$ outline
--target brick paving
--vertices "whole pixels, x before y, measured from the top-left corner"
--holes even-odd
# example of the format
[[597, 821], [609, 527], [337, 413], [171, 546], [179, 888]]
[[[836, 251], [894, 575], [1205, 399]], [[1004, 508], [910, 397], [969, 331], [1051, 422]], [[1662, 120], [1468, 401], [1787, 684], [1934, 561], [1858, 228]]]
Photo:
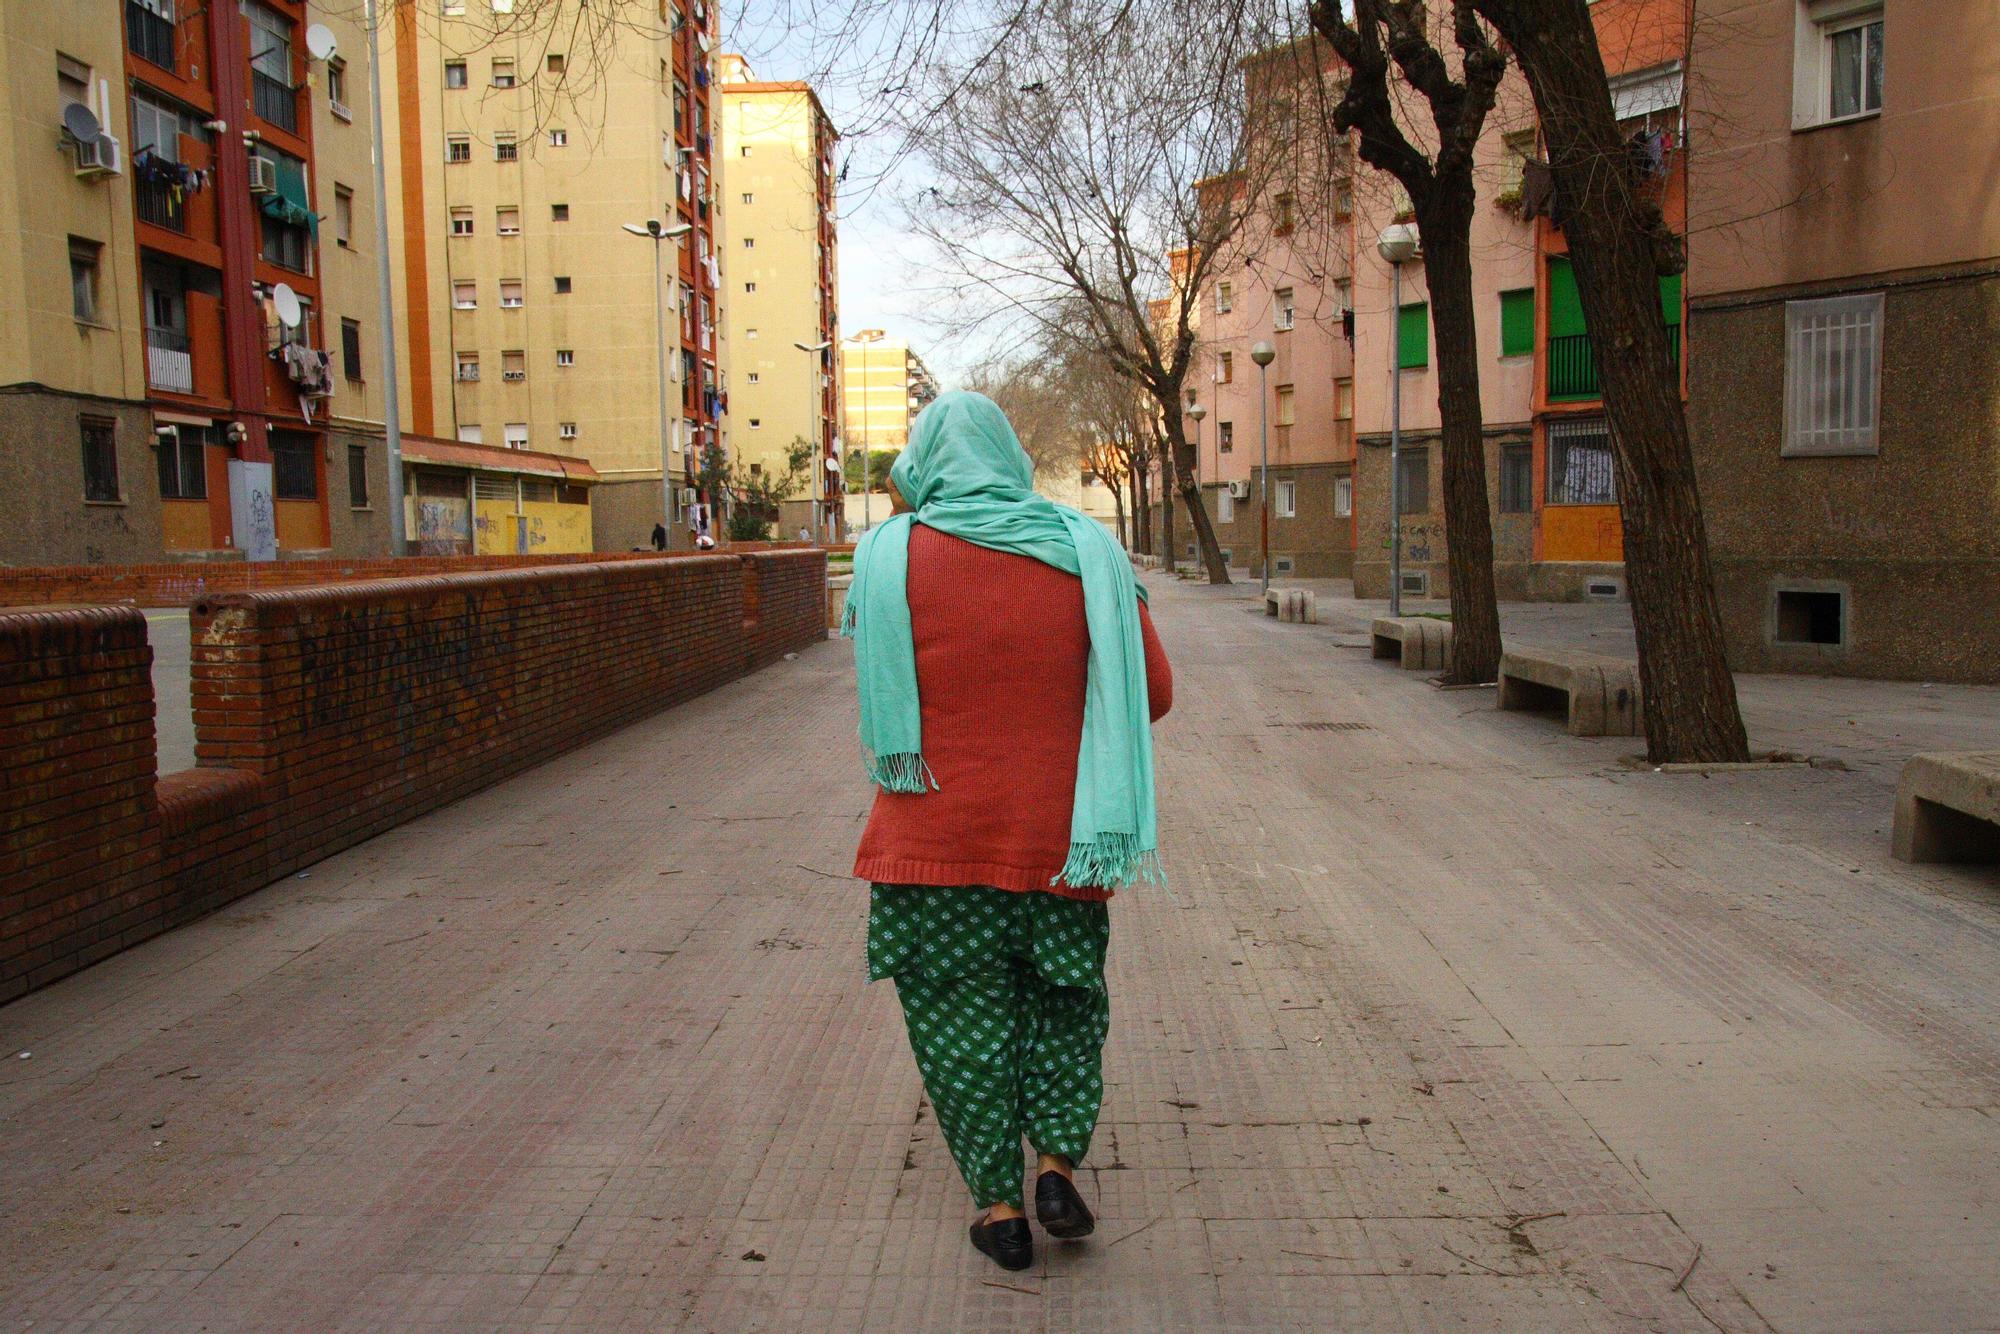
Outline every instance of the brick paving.
[[1744, 694], [1757, 740], [1844, 757], [1851, 767], [1700, 776], [1630, 769], [1631, 739], [1586, 740], [1370, 661], [1346, 628], [1278, 626], [1236, 591], [1174, 586], [1154, 577], [1160, 625], [1178, 669], [1177, 708], [1158, 733], [1171, 897], [1138, 891], [1115, 904], [1107, 1109], [1087, 1181], [1103, 1223], [1091, 1244], [1041, 1248], [1034, 1271], [1003, 1275], [965, 1247], [967, 1203], [921, 1095], [890, 988], [860, 982], [865, 890], [844, 876], [868, 798], [855, 762], [849, 650], [832, 642], [328, 860], [309, 872], [0, 1010], [0, 1311], [32, 1328], [738, 1328], [1975, 1329], [2000, 1323], [2000, 873], [1889, 860], [1889, 792], [1902, 754], [1931, 744], [2000, 745], [2000, 691], [1750, 678]]

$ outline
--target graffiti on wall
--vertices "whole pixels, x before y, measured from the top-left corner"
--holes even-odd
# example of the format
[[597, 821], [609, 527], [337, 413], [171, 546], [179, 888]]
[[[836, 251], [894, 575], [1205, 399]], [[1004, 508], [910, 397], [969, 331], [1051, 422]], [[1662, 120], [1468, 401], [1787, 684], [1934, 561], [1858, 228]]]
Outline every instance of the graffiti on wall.
[[463, 499], [448, 497], [424, 497], [416, 502], [415, 536], [419, 552], [424, 555], [469, 554], [472, 541], [469, 504]]

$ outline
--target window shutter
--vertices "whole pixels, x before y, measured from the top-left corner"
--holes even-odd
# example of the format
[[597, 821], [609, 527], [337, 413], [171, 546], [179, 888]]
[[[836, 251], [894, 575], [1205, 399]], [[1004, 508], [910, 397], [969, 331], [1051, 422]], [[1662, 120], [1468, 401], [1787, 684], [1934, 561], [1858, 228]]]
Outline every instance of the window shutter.
[[1428, 366], [1428, 303], [1419, 302], [1405, 305], [1399, 310], [1398, 327], [1398, 365], [1400, 369], [1422, 368]]
[[1534, 292], [1532, 288], [1501, 291], [1501, 356], [1530, 355], [1533, 350], [1534, 326]]
[[1878, 453], [1879, 380], [1883, 322], [1883, 298], [1881, 292], [1786, 303], [1786, 376], [1785, 427], [1783, 456], [1862, 455]]

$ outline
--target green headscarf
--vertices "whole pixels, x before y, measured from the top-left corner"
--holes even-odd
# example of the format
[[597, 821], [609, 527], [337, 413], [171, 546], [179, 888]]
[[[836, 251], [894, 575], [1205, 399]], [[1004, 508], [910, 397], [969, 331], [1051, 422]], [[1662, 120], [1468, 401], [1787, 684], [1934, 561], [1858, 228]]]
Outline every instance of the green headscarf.
[[868, 776], [887, 791], [922, 794], [938, 783], [922, 756], [920, 707], [907, 589], [908, 543], [913, 522], [991, 549], [1025, 555], [1080, 577], [1090, 643], [1085, 703], [1067, 861], [1053, 883], [1114, 888], [1136, 878], [1163, 884], [1157, 857], [1153, 758], [1146, 674], [1137, 600], [1143, 594], [1126, 553], [1100, 523], [1034, 493], [1032, 465], [1000, 407], [978, 393], [950, 392], [923, 410], [891, 472], [892, 482], [915, 513], [898, 515], [864, 535], [858, 546], [841, 633], [855, 639], [862, 739]]

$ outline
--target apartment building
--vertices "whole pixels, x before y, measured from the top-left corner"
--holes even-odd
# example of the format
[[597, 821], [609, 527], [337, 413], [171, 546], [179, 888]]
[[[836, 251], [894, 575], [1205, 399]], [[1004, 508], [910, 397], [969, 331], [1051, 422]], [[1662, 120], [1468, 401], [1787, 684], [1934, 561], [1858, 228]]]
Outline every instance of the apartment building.
[[1701, 0], [1693, 35], [1690, 119], [1700, 150], [1689, 186], [1691, 431], [1729, 654], [1737, 669], [2000, 682], [2000, 293], [2000, 197], [1993, 192], [1987, 146], [2000, 141], [2000, 80], [1994, 76], [1992, 7], [1974, 0], [1858, 3], [1841, 0]]
[[731, 454], [750, 470], [783, 473], [794, 442], [809, 442], [816, 460], [805, 480], [779, 508], [777, 535], [791, 538], [803, 529], [832, 540], [844, 527], [837, 442], [842, 431], [836, 370], [839, 344], [834, 150], [838, 133], [808, 83], [758, 81], [742, 57], [724, 55], [720, 73], [721, 191], [727, 210], [721, 243], [727, 252], [730, 290], [725, 315], [732, 413]]
[[252, 558], [385, 552], [388, 538], [379, 382], [370, 385], [381, 333], [368, 274], [368, 127], [351, 105], [366, 77], [365, 48], [350, 20], [289, 0], [202, 6], [168, 0], [88, 0], [77, 4], [8, 6], [0, 72], [10, 114], [1, 130], [12, 188], [0, 198], [0, 304], [19, 315], [0, 326], [0, 438], [16, 465], [0, 559], [30, 563]]
[[880, 330], [864, 330], [841, 340], [839, 365], [841, 406], [845, 449], [899, 450], [907, 444], [910, 426], [916, 415], [938, 395], [938, 387], [927, 366], [905, 340], [890, 339]]
[[[720, 445], [724, 397], [718, 343], [721, 261], [715, 247], [713, 61], [717, 14], [700, 0], [637, 8], [607, 29], [560, 5], [520, 7], [494, 0], [442, 0], [435, 6], [397, 5], [385, 62], [385, 93], [393, 91], [388, 166], [397, 184], [391, 223], [409, 346], [404, 372], [412, 433], [435, 443], [479, 448], [430, 452], [493, 465], [454, 471], [412, 464], [412, 540], [421, 550], [627, 549], [647, 544], [656, 523], [684, 546], [701, 498], [696, 490], [703, 451]], [[561, 477], [505, 472], [505, 450], [581, 459]], [[611, 37], [571, 52], [565, 39], [580, 30]], [[588, 504], [588, 525], [549, 506]]]

